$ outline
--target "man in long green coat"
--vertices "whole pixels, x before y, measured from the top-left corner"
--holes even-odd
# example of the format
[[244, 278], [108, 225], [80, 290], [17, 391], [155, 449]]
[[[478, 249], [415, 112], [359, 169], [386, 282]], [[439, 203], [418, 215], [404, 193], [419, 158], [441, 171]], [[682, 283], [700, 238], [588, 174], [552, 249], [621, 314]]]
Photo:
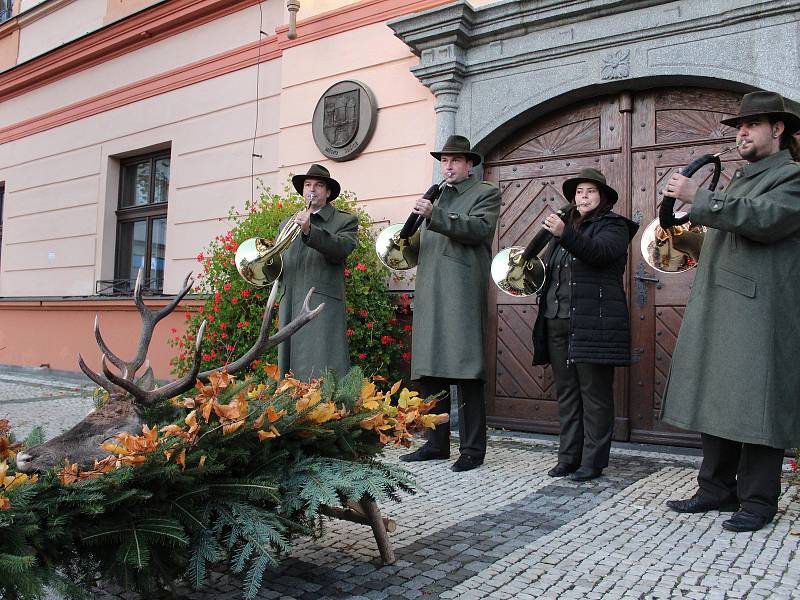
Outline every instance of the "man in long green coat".
[[714, 192], [698, 188], [697, 183], [679, 174], [671, 176], [663, 195], [692, 203], [691, 222], [708, 227], [695, 279], [675, 349], [663, 406], [663, 421], [702, 434], [703, 460], [698, 477], [698, 491], [691, 499], [667, 501], [668, 507], [679, 512], [736, 511], [722, 526], [731, 531], [755, 531], [770, 522], [776, 514], [784, 449], [800, 445], [800, 368], [796, 367], [800, 330], [800, 171], [792, 134], [800, 130], [800, 117], [791, 102], [772, 92], [754, 92], [744, 96], [738, 116], [721, 121], [738, 129], [739, 155], [749, 163], [736, 171], [728, 189]]
[[[500, 206], [500, 193], [497, 187], [469, 176], [470, 170], [481, 162], [481, 156], [471, 151], [469, 141], [462, 136], [451, 136], [440, 151], [431, 153], [440, 163], [444, 184], [441, 193], [434, 202], [424, 198], [418, 199], [412, 212], [426, 217], [419, 236], [419, 261], [417, 269], [412, 341], [411, 378], [419, 381], [423, 395], [444, 394], [436, 409], [441, 412], [450, 412], [450, 385], [458, 385], [460, 456], [452, 467], [455, 472], [469, 470], [483, 464], [486, 448], [486, 435], [484, 387], [486, 377], [485, 352], [487, 329], [487, 295], [492, 242]], [[449, 458], [449, 423], [438, 425], [421, 448], [400, 458], [407, 461]]]
[[281, 375], [291, 371], [297, 379], [305, 381], [322, 376], [327, 369], [334, 370], [340, 377], [346, 374], [350, 366], [346, 330], [346, 318], [344, 266], [347, 257], [356, 246], [358, 218], [329, 204], [339, 195], [340, 185], [324, 166], [311, 165], [306, 175], [297, 175], [292, 178], [293, 187], [307, 200], [308, 207], [291, 218], [301, 229], [300, 236], [283, 252], [282, 295], [279, 308], [280, 325], [284, 325], [297, 315], [310, 288], [315, 288], [309, 305], [313, 308], [323, 301], [326, 306], [320, 314], [278, 347], [278, 359]]

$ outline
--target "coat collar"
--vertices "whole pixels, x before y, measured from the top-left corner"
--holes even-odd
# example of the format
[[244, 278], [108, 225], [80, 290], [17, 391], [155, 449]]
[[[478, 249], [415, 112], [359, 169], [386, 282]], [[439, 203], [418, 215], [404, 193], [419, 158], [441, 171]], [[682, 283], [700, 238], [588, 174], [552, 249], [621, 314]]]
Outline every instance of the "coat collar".
[[334, 213], [336, 209], [329, 203], [327, 203], [315, 214], [321, 218], [326, 222], [330, 220]]
[[780, 167], [786, 164], [793, 162], [789, 149], [785, 149], [778, 152], [756, 162], [747, 164], [739, 170], [741, 176], [750, 177], [759, 174], [768, 169]]
[[447, 187], [455, 190], [456, 193], [460, 195], [477, 185], [478, 181], [475, 177], [469, 177], [461, 182], [457, 184], [450, 186], [448, 185]]

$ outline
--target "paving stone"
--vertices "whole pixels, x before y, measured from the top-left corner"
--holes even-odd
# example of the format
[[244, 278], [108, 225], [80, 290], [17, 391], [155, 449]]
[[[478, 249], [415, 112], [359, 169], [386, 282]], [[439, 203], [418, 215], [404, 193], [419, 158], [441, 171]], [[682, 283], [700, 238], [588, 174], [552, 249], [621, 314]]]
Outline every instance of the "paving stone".
[[[388, 449], [385, 459], [415, 473], [421, 492], [381, 508], [399, 524], [391, 537], [397, 561], [384, 567], [368, 527], [330, 519], [318, 539], [298, 539], [279, 567], [267, 573], [258, 600], [288, 599], [386, 600], [508, 598], [519, 599], [601, 598], [605, 600], [679, 598], [794, 598], [800, 585], [800, 536], [789, 533], [800, 530], [800, 508], [795, 489], [783, 482], [779, 516], [768, 528], [752, 534], [729, 534], [720, 528], [726, 514], [684, 515], [664, 509], [666, 499], [692, 496], [696, 487], [698, 456], [613, 446], [611, 462], [601, 478], [582, 484], [545, 476], [556, 460], [557, 441], [491, 436], [485, 466], [466, 474], [452, 473], [447, 462], [397, 463], [401, 451]], [[91, 386], [41, 373], [23, 375], [0, 368], [0, 416], [32, 428], [34, 419], [46, 417], [50, 437], [78, 421], [91, 407]], [[178, 600], [222, 600], [241, 597], [242, 582], [230, 573], [210, 573], [208, 586], [201, 594], [182, 587]], [[145, 600], [105, 588], [91, 594], [97, 600]], [[46, 600], [61, 600], [52, 593]]]

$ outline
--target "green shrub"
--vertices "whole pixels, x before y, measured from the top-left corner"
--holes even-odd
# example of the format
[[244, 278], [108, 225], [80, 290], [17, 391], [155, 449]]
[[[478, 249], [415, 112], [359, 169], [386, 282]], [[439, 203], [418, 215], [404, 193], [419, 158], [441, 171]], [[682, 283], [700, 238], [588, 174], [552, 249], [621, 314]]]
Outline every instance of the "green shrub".
[[[230, 209], [228, 220], [234, 227], [224, 235], [217, 237], [196, 257], [203, 270], [196, 280], [195, 292], [206, 295], [206, 301], [197, 312], [185, 312], [186, 329], [183, 335], [173, 328], [170, 343], [178, 352], [171, 362], [174, 374], [183, 374], [190, 369], [195, 334], [204, 319], [208, 321], [203, 344], [201, 369], [205, 370], [230, 362], [245, 352], [257, 338], [269, 289], [252, 286], [239, 276], [234, 263], [234, 256], [239, 244], [250, 237], [276, 238], [281, 221], [305, 207], [302, 198], [288, 184], [281, 195], [264, 188], [257, 202], [246, 202], [244, 215]], [[345, 268], [348, 337], [351, 363], [360, 366], [367, 376], [381, 376], [393, 382], [400, 378], [399, 366], [410, 361], [410, 353], [403, 340], [412, 327], [398, 323], [398, 311], [408, 313], [408, 297], [404, 294], [398, 297], [386, 288], [388, 272], [378, 259], [374, 250], [374, 233], [369, 215], [357, 205], [355, 195], [344, 191], [334, 202], [336, 207], [356, 215], [360, 221], [357, 246], [348, 258]], [[278, 351], [274, 349], [260, 360], [275, 364]], [[272, 316], [277, 326], [277, 309]]]

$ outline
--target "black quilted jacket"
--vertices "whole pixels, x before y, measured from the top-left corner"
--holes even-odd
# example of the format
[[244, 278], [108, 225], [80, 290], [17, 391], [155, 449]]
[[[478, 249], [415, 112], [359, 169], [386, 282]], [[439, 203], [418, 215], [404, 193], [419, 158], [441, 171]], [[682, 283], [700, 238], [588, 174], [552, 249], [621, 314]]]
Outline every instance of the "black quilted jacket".
[[[627, 260], [627, 249], [638, 228], [638, 224], [612, 211], [590, 219], [578, 226], [567, 225], [560, 239], [554, 239], [547, 248], [544, 257], [547, 268], [548, 285], [552, 281], [553, 257], [556, 246], [559, 242], [571, 256], [570, 340], [569, 349], [570, 360], [575, 362], [620, 365], [630, 364], [630, 341], [629, 316], [623, 282], [623, 275]], [[545, 287], [539, 298], [538, 316], [533, 329], [533, 365], [549, 364], [544, 314], [547, 295]]]

